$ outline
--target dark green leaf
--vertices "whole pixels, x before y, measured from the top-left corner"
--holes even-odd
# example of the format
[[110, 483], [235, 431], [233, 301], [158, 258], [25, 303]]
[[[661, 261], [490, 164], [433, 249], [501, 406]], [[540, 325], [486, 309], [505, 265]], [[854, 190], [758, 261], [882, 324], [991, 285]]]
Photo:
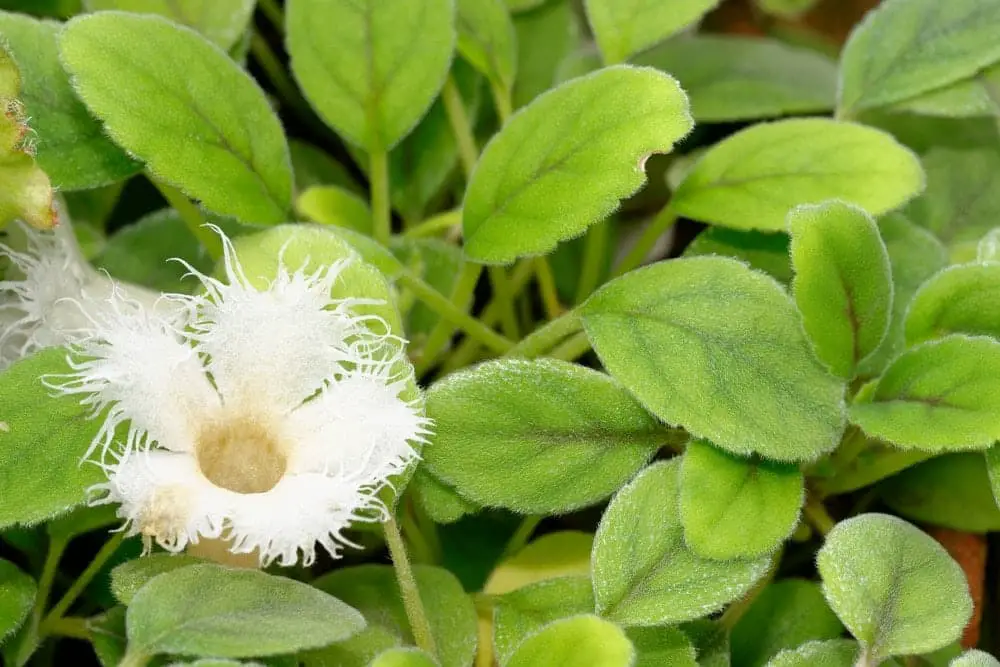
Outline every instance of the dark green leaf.
[[0, 643], [19, 628], [27, 616], [33, 605], [37, 588], [34, 579], [20, 571], [13, 563], [0, 558]]

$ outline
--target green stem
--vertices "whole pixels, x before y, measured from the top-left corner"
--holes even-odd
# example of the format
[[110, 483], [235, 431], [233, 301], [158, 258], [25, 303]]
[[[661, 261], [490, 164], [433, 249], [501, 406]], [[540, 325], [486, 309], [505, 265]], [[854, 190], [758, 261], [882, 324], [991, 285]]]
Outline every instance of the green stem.
[[543, 355], [551, 350], [568, 337], [582, 330], [582, 322], [574, 311], [570, 311], [565, 314], [539, 328], [526, 337], [511, 349], [507, 351], [506, 356], [517, 356], [531, 359]]
[[467, 183], [470, 178], [478, 158], [478, 150], [467, 113], [460, 93], [453, 77], [449, 74], [442, 90], [442, 99], [448, 120], [457, 143], [459, 157]]
[[588, 337], [585, 332], [579, 332], [558, 345], [547, 355], [551, 358], [558, 359], [565, 361], [574, 361], [583, 355], [591, 349], [591, 345]]
[[176, 210], [189, 230], [206, 250], [214, 262], [221, 259], [223, 255], [223, 247], [222, 240], [209, 228], [205, 226], [205, 219], [200, 209], [192, 202], [178, 189], [154, 178], [151, 174], [147, 174], [150, 180], [166, 200], [171, 207]]
[[391, 213], [389, 189], [388, 154], [385, 150], [378, 149], [369, 151], [369, 166], [370, 194], [374, 237], [381, 245], [387, 245], [391, 236]]
[[429, 543], [425, 538], [410, 513], [402, 512], [401, 524], [402, 532], [410, 546], [413, 553], [413, 560], [418, 563], [427, 564], [434, 564], [434, 556]]
[[541, 515], [529, 515], [523, 519], [509, 540], [499, 560], [503, 560], [515, 555], [523, 549], [538, 526], [545, 517]]
[[508, 278], [503, 266], [489, 266], [488, 272], [493, 289], [494, 297], [500, 306], [501, 324], [504, 333], [509, 339], [516, 340], [520, 338], [518, 321], [514, 306], [514, 302], [511, 293]]
[[403, 232], [403, 236], [409, 238], [418, 238], [435, 236], [442, 232], [453, 228], [461, 224], [462, 218], [462, 214], [460, 208], [438, 214], [419, 223], [412, 226]]
[[825, 536], [835, 527], [836, 521], [829, 514], [822, 502], [811, 496], [809, 496], [803, 509], [803, 513], [808, 522], [821, 534]]
[[[482, 265], [471, 262], [466, 262], [455, 284], [450, 300], [451, 304], [458, 310], [465, 312], [473, 297], [475, 289], [482, 271]], [[431, 331], [429, 335], [416, 370], [419, 375], [428, 370], [452, 337], [454, 329], [448, 321], [442, 318]]]
[[420, 593], [407, 555], [405, 546], [394, 518], [390, 517], [384, 524], [386, 540], [389, 548], [400, 589], [404, 606], [417, 646], [436, 660], [437, 652], [434, 639], [427, 616], [420, 598]]
[[560, 301], [553, 271], [547, 257], [543, 256], [539, 256], [533, 260], [541, 298], [544, 310], [548, 319], [554, 319], [561, 315], [564, 311]]
[[141, 652], [128, 649], [122, 659], [118, 664], [118, 667], [145, 667], [151, 660], [153, 656]]
[[51, 589], [57, 573], [60, 560], [69, 542], [69, 537], [51, 536], [49, 546], [39, 579], [35, 600], [31, 615], [28, 621], [29, 625], [18, 648], [14, 662], [17, 667], [23, 667], [28, 661], [38, 646], [40, 639], [39, 630]]
[[284, 18], [282, 10], [275, 0], [257, 0], [257, 5], [273, 27], [279, 34], [284, 34]]
[[647, 226], [639, 238], [614, 270], [613, 276], [617, 277], [632, 270], [642, 264], [656, 243], [677, 220], [677, 216], [668, 203]]
[[507, 123], [512, 113], [512, 107], [510, 91], [491, 80], [490, 87], [501, 128]]
[[91, 636], [87, 623], [87, 619], [76, 617], [63, 617], [50, 624], [49, 631], [51, 635], [62, 636], [89, 641]]
[[605, 222], [601, 222], [592, 226], [586, 236], [581, 270], [575, 300], [576, 305], [582, 303], [597, 287], [600, 281], [600, 275], [604, 265], [605, 255], [609, 234], [609, 225]]
[[45, 619], [41, 624], [40, 633], [43, 636], [51, 631], [51, 626], [61, 618], [98, 573], [108, 560], [119, 548], [125, 536], [124, 532], [117, 532], [101, 548], [87, 567], [73, 583], [64, 595], [51, 609]]

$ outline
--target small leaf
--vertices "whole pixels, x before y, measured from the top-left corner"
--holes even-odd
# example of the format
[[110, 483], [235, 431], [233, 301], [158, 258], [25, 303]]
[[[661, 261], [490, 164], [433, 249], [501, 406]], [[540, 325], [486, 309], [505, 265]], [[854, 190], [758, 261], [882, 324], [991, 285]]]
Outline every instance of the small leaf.
[[574, 615], [594, 612], [594, 594], [589, 577], [562, 577], [534, 583], [494, 598], [493, 638], [499, 663], [504, 666], [519, 644], [551, 622]]
[[424, 462], [430, 472], [476, 503], [509, 508], [524, 513], [562, 513], [590, 505], [608, 497], [645, 464], [665, 440], [663, 429], [618, 383], [606, 375], [570, 363], [552, 360], [510, 360], [491, 362], [451, 375], [433, 385], [427, 394], [427, 414], [434, 422], [433, 446], [424, 451]]
[[515, 554], [504, 560], [494, 568], [484, 586], [483, 591], [489, 594], [498, 595], [523, 588], [537, 582], [581, 575], [590, 575], [590, 555], [593, 547], [594, 535], [580, 531], [566, 530], [546, 534], [534, 540]]
[[606, 218], [619, 204], [619, 200], [634, 194], [645, 182], [644, 163], [649, 154], [670, 152], [673, 144], [687, 134], [692, 127], [685, 96], [673, 78], [649, 68], [612, 67], [566, 83], [538, 98], [525, 110], [515, 115], [486, 146], [471, 180], [462, 206], [466, 256], [484, 263], [509, 263], [519, 257], [546, 254], [560, 241], [582, 234], [589, 226]]
[[890, 259], [875, 222], [865, 211], [839, 202], [830, 202], [816, 206], [801, 206], [788, 215], [792, 238], [791, 255], [796, 274], [793, 283], [793, 294], [803, 319], [803, 326], [818, 356], [836, 375], [850, 380], [855, 374], [857, 367], [876, 351], [886, 336], [890, 323], [893, 291]]
[[415, 648], [392, 648], [378, 655], [369, 667], [435, 667], [440, 664], [427, 654]]
[[294, 176], [296, 191], [301, 192], [315, 185], [335, 185], [359, 195], [364, 193], [348, 169], [324, 151], [310, 144], [293, 138], [289, 140], [289, 147]]
[[214, 0], [208, 4], [201, 0], [84, 0], [84, 5], [88, 11], [117, 10], [139, 13], [150, 13], [160, 15], [195, 29], [222, 49], [227, 50], [234, 46], [246, 29], [251, 19], [256, 2], [252, 0]]
[[718, 4], [720, 0], [674, 0], [668, 3], [639, 0], [585, 0], [586, 13], [605, 63], [611, 64], [623, 62], [631, 56], [659, 42], [693, 24]]
[[365, 628], [365, 621], [359, 612], [333, 597], [306, 584], [254, 570], [236, 570], [209, 564], [199, 564], [170, 571], [154, 577], [134, 595], [127, 611], [127, 632], [130, 649], [149, 654], [163, 653], [205, 655], [232, 658], [274, 655], [322, 646], [345, 639]]
[[312, 186], [299, 195], [295, 203], [296, 212], [314, 222], [346, 228], [367, 235], [371, 235], [373, 226], [371, 212], [366, 201], [348, 190], [335, 185], [324, 185], [320, 186]]
[[934, 539], [902, 520], [885, 514], [865, 514], [838, 523], [829, 534], [817, 558], [817, 566], [823, 581], [824, 592], [831, 606], [853, 635], [863, 645], [871, 665], [891, 656], [930, 652], [946, 645], [959, 637], [972, 612], [972, 604], [963, 570]]
[[839, 199], [855, 204], [875, 215], [897, 208], [923, 189], [923, 173], [916, 156], [885, 133], [866, 126], [820, 118], [786, 120], [754, 125], [731, 136], [709, 149], [688, 174], [675, 193], [671, 205], [677, 213], [700, 221], [742, 229], [784, 232], [786, 215], [797, 205]]
[[540, 665], [587, 665], [593, 667], [630, 667], [634, 665], [635, 653], [633, 646], [621, 629], [614, 624], [592, 615], [583, 615], [553, 622], [518, 646], [504, 667], [536, 667]]
[[966, 449], [985, 449], [1000, 439], [1000, 422], [996, 418], [1000, 405], [1000, 342], [984, 337], [970, 337], [956, 334], [911, 348], [895, 359], [882, 376], [860, 392], [850, 411], [850, 419], [868, 434], [901, 447], [940, 451], [956, 451]]
[[704, 441], [692, 441], [686, 447], [681, 466], [680, 506], [685, 542], [699, 556], [721, 560], [759, 557], [774, 552], [791, 533], [797, 524], [804, 495], [804, 482], [802, 474], [796, 466], [775, 464], [764, 461], [748, 461], [721, 450]]
[[31, 577], [23, 573], [12, 563], [6, 560], [0, 559], [0, 643], [19, 628], [27, 616], [33, 605], [36, 593], [36, 583]]
[[731, 636], [734, 667], [761, 667], [782, 650], [794, 649], [807, 641], [835, 639], [843, 633], [843, 626], [828, 605], [818, 584], [800, 579], [785, 579], [766, 586], [733, 628]]
[[634, 667], [699, 667], [696, 658], [696, 649], [684, 633], [680, 629], [665, 626], [661, 627], [639, 627], [629, 628], [625, 633], [633, 644], [637, 655]]
[[971, 650], [964, 653], [949, 664], [949, 667], [1000, 667], [1000, 661], [986, 652], [978, 650]]
[[843, 639], [830, 639], [823, 641], [809, 641], [796, 648], [784, 650], [767, 663], [766, 667], [854, 667], [858, 652], [858, 643], [851, 640]]
[[888, 105], [972, 76], [979, 70], [1000, 60], [1000, 43], [995, 38], [1000, 26], [1000, 5], [978, 0], [952, 0], [943, 4], [935, 0], [887, 0], [872, 11], [855, 27], [841, 54], [838, 113], [845, 116], [863, 109]]
[[990, 336], [1000, 339], [1000, 263], [993, 262], [980, 264], [967, 264], [949, 267], [939, 272], [922, 285], [913, 298], [908, 309], [905, 324], [906, 341], [910, 345], [955, 333]]
[[752, 268], [766, 273], [781, 283], [788, 283], [792, 280], [793, 272], [789, 256], [790, 242], [789, 236], [783, 232], [767, 233], [755, 231], [742, 231], [721, 227], [709, 226], [699, 233], [695, 238], [684, 250], [683, 256], [717, 255], [736, 259], [746, 263]]
[[743, 595], [767, 570], [770, 559], [720, 561], [701, 558], [685, 546], [679, 514], [680, 461], [676, 459], [649, 466], [615, 496], [599, 524], [592, 557], [592, 573], [597, 611], [600, 615], [626, 626], [676, 623], [705, 616]]
[[419, 505], [435, 523], [444, 524], [454, 523], [467, 514], [476, 513], [482, 507], [456, 494], [454, 489], [429, 473], [426, 466], [419, 466], [412, 480], [409, 488]]
[[730, 667], [731, 661], [731, 653], [728, 629], [719, 622], [705, 619], [701, 619], [682, 624], [680, 628], [691, 641], [695, 647], [700, 667]]
[[113, 569], [111, 573], [110, 588], [116, 599], [126, 605], [130, 604], [136, 593], [155, 576], [178, 569], [201, 563], [200, 559], [184, 554], [157, 553], [128, 561]]
[[[279, 121], [258, 85], [223, 52], [195, 32], [157, 16], [106, 12], [77, 17], [65, 25], [59, 40], [62, 63], [72, 76], [75, 89], [93, 114], [104, 122], [106, 130], [117, 143], [146, 162], [147, 168], [157, 177], [176, 186], [211, 211], [247, 222], [272, 224], [284, 221], [291, 207], [292, 178], [287, 144]], [[172, 53], [183, 53], [185, 66], [180, 68]]]
[[539, 6], [533, 10], [516, 16], [514, 20], [518, 46], [517, 73], [512, 105], [517, 108], [525, 105], [554, 85], [557, 71], [564, 58], [581, 42], [580, 28], [573, 8], [568, 0], [512, 0], [516, 2], [532, 2]]
[[378, 0], [289, 0], [286, 11], [287, 43], [293, 73], [306, 97], [324, 120], [349, 142], [370, 152], [387, 152], [410, 132], [425, 113], [441, 88], [450, 67], [455, 39], [453, 3], [449, 0], [397, 0], [389, 4]]
[[80, 405], [78, 398], [67, 396], [52, 397], [52, 390], [42, 384], [40, 377], [70, 372], [66, 362], [66, 350], [62, 348], [48, 348], [16, 363], [0, 374], [0, 403], [3, 407], [4, 428], [0, 429], [0, 488], [4, 488], [4, 502], [0, 504], [0, 528], [19, 523], [26, 524], [38, 523], [63, 513], [84, 502], [87, 488], [106, 479], [96, 465], [80, 463], [86, 447], [100, 427], [99, 420], [90, 420], [90, 408]]
[[515, 77], [517, 62], [517, 40], [513, 23], [503, 0], [457, 0], [456, 24], [458, 35], [457, 47], [460, 54], [474, 67], [503, 90], [508, 92], [512, 89]]
[[755, 453], [780, 461], [812, 460], [835, 447], [844, 428], [843, 385], [818, 365], [801, 330], [800, 318], [789, 296], [772, 279], [728, 258], [698, 257], [661, 262], [632, 272], [605, 285], [582, 306], [581, 314], [586, 331], [605, 368], [639, 398], [644, 405], [667, 423], [680, 425], [692, 434], [739, 455]]
[[794, 114], [826, 111], [833, 108], [835, 102], [837, 79], [836, 63], [812, 50], [790, 46], [777, 40], [731, 36], [698, 35], [673, 39], [632, 59], [635, 64], [651, 66], [675, 76], [689, 97], [693, 117], [700, 122], [720, 122], [758, 119]]

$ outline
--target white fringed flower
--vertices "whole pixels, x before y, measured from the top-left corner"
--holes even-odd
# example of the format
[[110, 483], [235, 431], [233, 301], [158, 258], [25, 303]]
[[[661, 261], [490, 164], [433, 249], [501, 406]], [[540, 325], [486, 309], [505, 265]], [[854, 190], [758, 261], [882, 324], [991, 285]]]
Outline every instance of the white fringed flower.
[[95, 487], [94, 503], [118, 503], [128, 531], [176, 552], [203, 538], [225, 540], [233, 554], [258, 553], [263, 565], [276, 559], [283, 565], [313, 562], [317, 542], [336, 558], [346, 541], [343, 532], [353, 521], [380, 521], [386, 512], [376, 494], [417, 456], [412, 444], [424, 442], [428, 424], [419, 406], [401, 397], [413, 375], [403, 345], [381, 318], [359, 315], [357, 306], [374, 303], [370, 300], [330, 298], [331, 288], [347, 263], [341, 262], [314, 273], [284, 268], [266, 289], [256, 289], [245, 276], [230, 242], [221, 234], [225, 247], [226, 284], [192, 270], [205, 286], [205, 295], [164, 297], [186, 305], [184, 321], [172, 322], [115, 293], [89, 336], [74, 344], [74, 372], [57, 390], [86, 396], [82, 401], [106, 418], [87, 455], [96, 452], [109, 480]]

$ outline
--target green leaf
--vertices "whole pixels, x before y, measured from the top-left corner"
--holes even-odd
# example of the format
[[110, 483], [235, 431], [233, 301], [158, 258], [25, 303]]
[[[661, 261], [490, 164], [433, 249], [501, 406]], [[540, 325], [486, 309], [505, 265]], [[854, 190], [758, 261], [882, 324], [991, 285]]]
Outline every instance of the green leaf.
[[467, 514], [476, 513], [482, 507], [462, 497], [451, 487], [438, 478], [429, 473], [426, 466], [419, 466], [409, 487], [420, 506], [435, 523], [444, 524], [454, 523]]
[[510, 91], [514, 84], [517, 62], [517, 40], [513, 22], [503, 0], [457, 0], [456, 24], [458, 36], [457, 47], [460, 54], [476, 69], [504, 91]]
[[140, 167], [106, 137], [100, 125], [77, 98], [59, 61], [56, 37], [62, 24], [52, 21], [42, 21], [20, 14], [0, 12], [0, 33], [21, 70], [23, 84], [22, 99], [25, 113], [38, 137], [36, 159], [56, 187], [65, 190], [87, 189], [124, 179], [138, 171]]
[[[464, 258], [460, 248], [443, 240], [434, 238], [419, 238], [413, 239], [397, 235], [390, 240], [390, 248], [394, 255], [415, 274], [441, 294], [451, 295], [464, 264]], [[412, 306], [407, 314], [407, 324], [406, 329], [412, 350], [414, 345], [422, 345], [426, 336], [440, 319], [438, 313], [419, 301]]]
[[652, 66], [675, 76], [689, 97], [693, 116], [698, 122], [719, 122], [758, 119], [794, 114], [828, 111], [834, 107], [837, 81], [836, 63], [814, 51], [790, 46], [777, 40], [731, 36], [698, 35], [673, 39], [632, 59], [635, 64]]
[[988, 117], [994, 114], [995, 106], [992, 96], [993, 87], [1000, 83], [1000, 66], [993, 65], [976, 73], [970, 78], [929, 91], [891, 106], [892, 111], [903, 111], [934, 116], [965, 118]]
[[534, 9], [546, 3], [546, 0], [504, 0], [506, 5], [512, 13], [523, 12]]
[[938, 451], [954, 451], [966, 449], [985, 449], [1000, 439], [1000, 422], [996, 418], [1000, 405], [1000, 342], [984, 337], [971, 337], [955, 334], [911, 348], [895, 359], [882, 376], [863, 390], [849, 410], [851, 420], [868, 434], [901, 447]]
[[674, 0], [668, 3], [639, 0], [585, 0], [586, 13], [605, 63], [610, 64], [619, 63], [695, 23], [718, 4], [720, 0]]
[[392, 648], [378, 655], [372, 662], [370, 667], [435, 667], [440, 664], [424, 652], [414, 648]]
[[768, 569], [769, 559], [720, 561], [702, 558], [685, 546], [679, 508], [680, 461], [676, 459], [649, 466], [615, 496], [599, 524], [592, 556], [592, 573], [597, 611], [600, 615], [626, 626], [674, 623], [702, 617], [741, 597]]
[[650, 68], [612, 67], [566, 83], [535, 100], [527, 109], [515, 115], [487, 145], [468, 186], [463, 205], [463, 226], [466, 256], [484, 263], [510, 263], [518, 257], [545, 254], [559, 242], [581, 234], [586, 228], [610, 215], [622, 199], [634, 194], [645, 182], [644, 163], [649, 154], [670, 152], [673, 144], [687, 134], [692, 126], [685, 97], [674, 79]]
[[504, 667], [536, 667], [540, 665], [586, 665], [594, 667], [630, 667], [635, 664], [635, 650], [623, 630], [614, 624], [592, 615], [582, 615], [553, 622], [519, 645]]
[[985, 452], [985, 462], [992, 494], [995, 501], [995, 505], [1000, 509], [1000, 443], [996, 443]]
[[991, 655], [983, 651], [977, 650], [971, 650], [964, 653], [950, 663], [949, 667], [1000, 667], [1000, 661]]
[[296, 211], [305, 218], [318, 223], [346, 228], [367, 235], [371, 235], [373, 227], [371, 211], [366, 201], [347, 189], [334, 185], [311, 186], [300, 194], [295, 203]]
[[738, 455], [756, 453], [780, 461], [812, 460], [835, 447], [844, 428], [843, 384], [818, 365], [802, 332], [799, 315], [790, 297], [770, 278], [728, 258], [700, 257], [665, 261], [637, 270], [606, 284], [583, 305], [581, 314], [586, 332], [603, 365], [657, 416]]
[[913, 295], [924, 281], [947, 263], [947, 252], [940, 242], [924, 229], [913, 224], [900, 214], [891, 214], [879, 220], [879, 230], [889, 256], [893, 286], [892, 314], [889, 328], [885, 338], [877, 351], [858, 367], [859, 374], [868, 377], [878, 376], [885, 368], [905, 347], [904, 324], [908, 307]]
[[322, 150], [312, 145], [293, 138], [289, 140], [289, 146], [291, 161], [293, 168], [296, 191], [301, 192], [315, 185], [336, 185], [355, 194], [364, 194], [364, 190], [360, 187], [346, 167]]
[[19, 628], [27, 616], [33, 605], [36, 593], [36, 583], [31, 577], [23, 573], [12, 563], [6, 560], [0, 559], [0, 643]]
[[906, 343], [913, 344], [955, 333], [990, 336], [1000, 339], [1000, 263], [991, 262], [979, 264], [967, 264], [949, 267], [936, 274], [920, 287], [909, 306], [905, 323]]
[[482, 590], [487, 594], [500, 595], [537, 582], [556, 578], [589, 575], [594, 538], [593, 534], [572, 530], [564, 530], [546, 534], [533, 540], [512, 556], [505, 559], [492, 570]]
[[818, 584], [800, 579], [786, 579], [766, 586], [733, 628], [731, 638], [734, 667], [761, 667], [782, 650], [794, 649], [808, 641], [836, 639], [843, 631], [843, 626], [828, 605]]
[[[280, 122], [259, 87], [225, 53], [193, 31], [154, 15], [105, 12], [77, 17], [65, 25], [59, 40], [62, 63], [72, 76], [78, 94], [116, 142], [141, 159], [156, 177], [176, 186], [211, 211], [254, 223], [277, 223], [286, 220], [291, 207], [292, 179], [288, 149]], [[184, 53], [183, 67], [169, 54]]]
[[801, 18], [800, 17], [818, 4], [818, 0], [755, 0], [755, 5], [765, 12], [780, 18], [791, 19]]
[[546, 625], [559, 619], [579, 614], [593, 613], [594, 609], [594, 595], [590, 578], [569, 576], [540, 581], [494, 598], [493, 634], [496, 656], [501, 665], [505, 665], [519, 644], [529, 636], [535, 634]]
[[52, 397], [52, 390], [42, 384], [40, 377], [70, 372], [66, 362], [66, 350], [62, 348], [49, 348], [17, 362], [0, 374], [0, 403], [4, 406], [0, 431], [0, 488], [4, 489], [5, 500], [0, 506], [0, 528], [19, 523], [26, 524], [38, 523], [63, 513], [84, 502], [86, 488], [104, 480], [104, 473], [95, 465], [81, 463], [81, 458], [100, 426], [99, 421], [89, 419], [90, 409], [80, 404], [78, 398], [67, 396]]
[[838, 114], [845, 117], [863, 109], [888, 105], [972, 76], [979, 70], [1000, 60], [1000, 43], [994, 38], [1000, 29], [1000, 4], [976, 0], [952, 0], [942, 3], [932, 0], [887, 0], [872, 11], [855, 27], [841, 54]]
[[365, 621], [359, 612], [333, 597], [306, 584], [254, 570], [232, 569], [210, 564], [199, 564], [170, 571], [154, 577], [134, 595], [127, 611], [127, 631], [130, 650], [151, 654], [159, 653], [214, 656], [229, 658], [275, 655], [321, 646], [346, 639], [365, 628]]
[[554, 514], [589, 506], [609, 496], [637, 472], [666, 440], [662, 428], [620, 385], [607, 375], [570, 363], [547, 359], [532, 361], [513, 359], [489, 362], [449, 376], [433, 385], [426, 395], [427, 414], [434, 422], [434, 444], [424, 452], [424, 463], [430, 472], [476, 503], [509, 508], [524, 513]]
[[767, 663], [767, 667], [854, 667], [858, 652], [858, 645], [855, 641], [844, 639], [830, 639], [823, 641], [809, 641], [798, 647], [784, 650]]
[[837, 199], [856, 204], [875, 216], [896, 208], [923, 190], [923, 173], [917, 157], [886, 133], [866, 126], [821, 118], [785, 120], [754, 125], [731, 136], [709, 149], [688, 174], [675, 193], [671, 205], [677, 213], [700, 221], [742, 229], [759, 229], [765, 231], [785, 231], [787, 212], [799, 205]]
[[442, 86], [450, 66], [455, 42], [454, 9], [451, 0], [399, 0], [389, 3], [373, 0], [354, 2], [347, 0], [290, 0], [286, 6], [287, 42], [292, 71], [304, 94], [323, 119], [348, 141], [371, 152], [387, 152], [410, 132], [427, 111]]
[[930, 652], [949, 644], [960, 636], [972, 612], [972, 602], [962, 569], [935, 540], [903, 520], [885, 514], [864, 514], [838, 523], [829, 534], [817, 558], [817, 566], [823, 581], [823, 590], [832, 608], [863, 647], [872, 665], [890, 656]]
[[731, 655], [728, 629], [719, 622], [706, 619], [700, 619], [683, 624], [679, 627], [691, 641], [695, 647], [700, 667], [730, 667], [731, 661]]
[[127, 643], [125, 625], [126, 610], [124, 606], [118, 605], [97, 616], [87, 619], [86, 626], [90, 634], [90, 640], [100, 664], [104, 667], [117, 667], [124, 656]]
[[695, 238], [684, 250], [683, 256], [690, 257], [709, 255], [718, 255], [743, 261], [752, 268], [765, 273], [782, 283], [788, 283], [792, 280], [793, 272], [789, 256], [790, 240], [786, 233], [766, 233], [755, 231], [742, 231], [721, 227], [709, 226], [699, 233]]
[[[565, 57], [572, 52], [581, 39], [579, 26], [573, 8], [568, 0], [526, 0], [540, 6], [515, 17], [514, 23], [517, 36], [518, 55], [517, 60], [517, 76], [513, 97], [513, 106], [517, 108], [525, 105], [554, 85], [558, 68]], [[525, 0], [513, 0], [520, 3]]]
[[331, 235], [341, 240], [352, 248], [366, 262], [377, 269], [383, 275], [386, 280], [395, 280], [404, 272], [405, 268], [389, 249], [380, 244], [368, 235], [346, 228], [332, 226], [328, 228]]
[[681, 520], [686, 544], [701, 557], [721, 560], [759, 557], [774, 552], [793, 531], [799, 520], [799, 512], [804, 499], [804, 482], [802, 474], [796, 466], [776, 464], [760, 460], [746, 460], [723, 451], [704, 441], [692, 441], [686, 447], [681, 466], [680, 498]]
[[[393, 641], [396, 645], [413, 643], [397, 580], [392, 566], [362, 565], [336, 570], [316, 580], [314, 585], [359, 610], [368, 622], [368, 628], [361, 634], [312, 654], [313, 658], [305, 662], [310, 665], [340, 665], [344, 667], [366, 666], [375, 654], [365, 656], [364, 645], [373, 633]], [[475, 654], [477, 626], [475, 611], [471, 600], [455, 577], [445, 569], [418, 565], [413, 570], [422, 603], [426, 612], [441, 663], [445, 667], [469, 667]]]
[[1000, 530], [1000, 510], [995, 502], [988, 473], [988, 464], [984, 461], [997, 446], [993, 446], [985, 456], [978, 453], [959, 453], [940, 456], [907, 469], [881, 483], [878, 488], [879, 496], [893, 511], [908, 519], [968, 532], [983, 533]]
[[802, 316], [804, 328], [818, 357], [834, 374], [849, 380], [854, 376], [859, 365], [876, 352], [886, 335], [890, 324], [893, 292], [890, 259], [875, 222], [864, 210], [839, 202], [828, 202], [823, 204], [797, 207], [789, 216], [792, 262], [796, 273], [793, 283], [793, 295]]
[[111, 573], [110, 588], [116, 599], [125, 605], [129, 605], [137, 592], [154, 577], [161, 574], [204, 562], [202, 560], [185, 554], [157, 553], [128, 561], [113, 569]]
[[73, 537], [106, 528], [110, 526], [123, 523], [117, 515], [118, 508], [114, 503], [94, 506], [79, 506], [69, 512], [47, 523], [46, 528], [50, 538], [69, 541]]
[[243, 34], [250, 22], [256, 2], [252, 0], [217, 0], [207, 3], [202, 0], [84, 0], [84, 6], [88, 11], [117, 10], [139, 13], [150, 13], [160, 15], [196, 30], [222, 49], [227, 50], [234, 46]]
[[633, 644], [637, 655], [634, 667], [698, 667], [695, 647], [683, 632], [675, 627], [636, 627], [627, 629], [626, 634]]

